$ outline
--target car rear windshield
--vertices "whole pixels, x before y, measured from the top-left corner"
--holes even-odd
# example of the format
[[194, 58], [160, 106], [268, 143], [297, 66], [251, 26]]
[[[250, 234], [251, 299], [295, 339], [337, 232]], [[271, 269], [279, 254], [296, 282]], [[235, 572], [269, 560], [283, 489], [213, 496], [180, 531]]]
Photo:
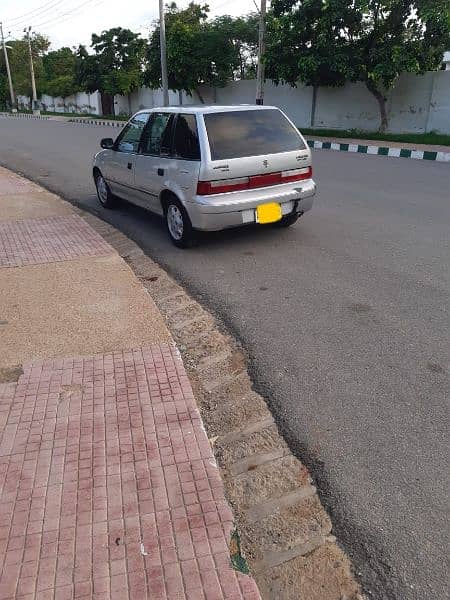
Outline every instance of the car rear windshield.
[[303, 149], [305, 145], [297, 131], [279, 110], [275, 109], [257, 110], [249, 110], [210, 113], [204, 114], [212, 160], [219, 160], [271, 154]]

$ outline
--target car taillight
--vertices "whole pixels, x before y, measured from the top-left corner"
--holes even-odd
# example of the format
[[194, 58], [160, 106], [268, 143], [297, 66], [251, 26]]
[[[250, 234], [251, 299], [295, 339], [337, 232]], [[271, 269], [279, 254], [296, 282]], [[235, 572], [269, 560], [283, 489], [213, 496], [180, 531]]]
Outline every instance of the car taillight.
[[303, 180], [312, 178], [312, 167], [304, 168], [272, 173], [256, 175], [248, 177], [210, 181], [199, 181], [197, 187], [197, 195], [209, 195], [237, 191], [252, 189]]
[[247, 176], [242, 178], [211, 181], [199, 181], [197, 187], [197, 195], [208, 195], [248, 189], [249, 179]]
[[282, 179], [282, 183], [286, 183], [286, 182], [302, 180], [309, 179], [312, 177], [312, 167], [308, 167], [306, 168], [302, 168], [293, 170], [283, 171], [281, 174]]

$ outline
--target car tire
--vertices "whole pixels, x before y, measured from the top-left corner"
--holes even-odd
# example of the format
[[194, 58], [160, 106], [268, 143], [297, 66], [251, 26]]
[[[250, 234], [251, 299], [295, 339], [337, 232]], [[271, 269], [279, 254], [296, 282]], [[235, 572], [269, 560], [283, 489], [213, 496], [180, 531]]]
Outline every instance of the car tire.
[[289, 227], [295, 224], [300, 217], [302, 215], [298, 213], [293, 213], [283, 216], [280, 220], [275, 223], [274, 222], [274, 226], [280, 228], [284, 228]]
[[112, 193], [108, 185], [102, 175], [100, 171], [97, 171], [94, 176], [97, 194], [98, 199], [100, 203], [104, 208], [111, 209], [115, 207], [117, 203], [117, 199]]
[[165, 216], [167, 229], [169, 237], [174, 245], [179, 248], [187, 248], [192, 246], [195, 242], [196, 238], [194, 230], [188, 214], [186, 210], [176, 197], [172, 197], [167, 202], [165, 208]]

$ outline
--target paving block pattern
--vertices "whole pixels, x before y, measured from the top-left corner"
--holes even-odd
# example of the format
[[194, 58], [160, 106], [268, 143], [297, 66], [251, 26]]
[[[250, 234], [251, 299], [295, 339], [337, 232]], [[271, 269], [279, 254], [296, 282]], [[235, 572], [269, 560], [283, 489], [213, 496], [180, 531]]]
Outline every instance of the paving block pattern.
[[0, 385], [0, 411], [5, 423], [0, 436], [0, 600], [21, 599], [125, 599], [141, 600], [201, 599], [256, 600], [260, 597], [253, 579], [231, 569], [228, 545], [233, 524], [232, 514], [225, 500], [222, 482], [181, 360], [175, 347], [163, 344], [134, 350], [79, 358], [54, 359], [26, 365], [17, 383]]
[[112, 249], [97, 232], [92, 229], [82, 218], [76, 215], [65, 215], [10, 221], [0, 222], [0, 267], [12, 267], [68, 260], [82, 257], [103, 255], [113, 253]]

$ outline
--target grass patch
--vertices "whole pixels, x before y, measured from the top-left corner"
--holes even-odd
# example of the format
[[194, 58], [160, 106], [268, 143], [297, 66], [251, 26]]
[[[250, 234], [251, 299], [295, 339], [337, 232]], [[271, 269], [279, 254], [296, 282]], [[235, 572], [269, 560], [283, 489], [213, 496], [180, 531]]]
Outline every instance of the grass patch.
[[401, 142], [422, 144], [450, 146], [450, 135], [436, 133], [434, 132], [419, 134], [406, 134], [384, 133], [356, 130], [319, 129], [299, 128], [304, 136], [324, 137], [349, 138], [357, 139], [370, 140]]

